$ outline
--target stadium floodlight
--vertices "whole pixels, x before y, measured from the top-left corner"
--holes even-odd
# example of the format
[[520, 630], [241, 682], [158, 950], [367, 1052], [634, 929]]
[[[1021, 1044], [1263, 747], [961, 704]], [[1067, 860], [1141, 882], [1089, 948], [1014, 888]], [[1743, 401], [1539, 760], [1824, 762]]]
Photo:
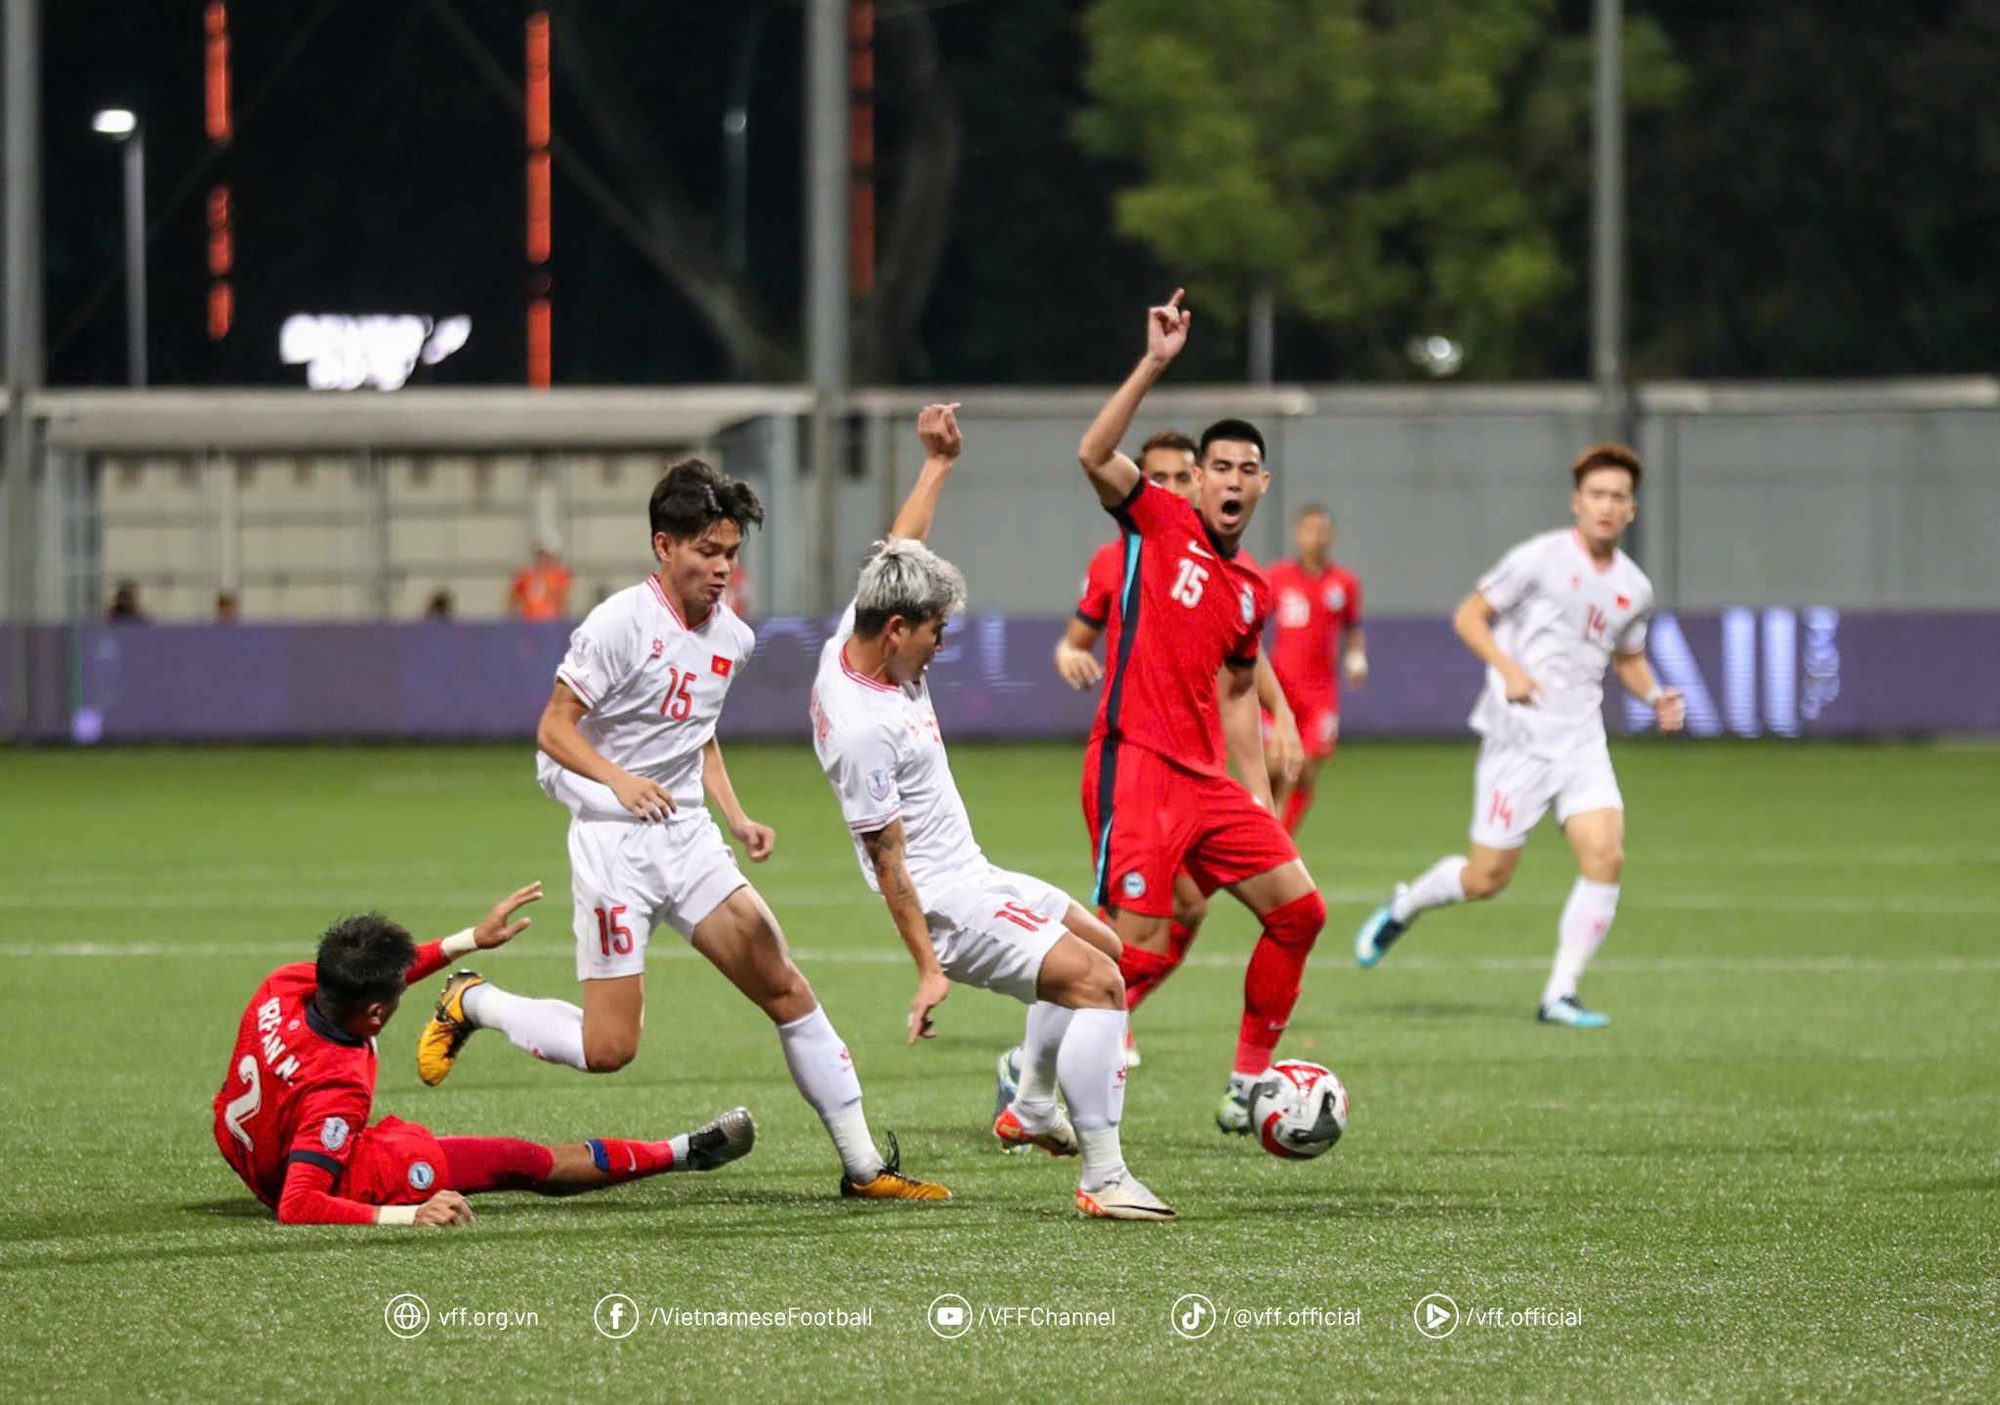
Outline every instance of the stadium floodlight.
[[1464, 346], [1443, 335], [1431, 334], [1411, 338], [1406, 347], [1406, 353], [1417, 368], [1433, 378], [1444, 378], [1454, 375], [1463, 365], [1465, 354]]
[[145, 182], [144, 130], [137, 114], [127, 108], [105, 108], [93, 114], [92, 130], [118, 141], [123, 148], [124, 220], [125, 230], [128, 382], [133, 387], [143, 387], [148, 383]]

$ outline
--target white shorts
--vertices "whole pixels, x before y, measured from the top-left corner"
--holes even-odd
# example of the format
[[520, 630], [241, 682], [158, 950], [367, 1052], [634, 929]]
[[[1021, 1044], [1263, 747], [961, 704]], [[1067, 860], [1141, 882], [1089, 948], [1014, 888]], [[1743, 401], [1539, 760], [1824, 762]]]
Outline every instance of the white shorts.
[[537, 777], [545, 792], [572, 812], [568, 838], [574, 909], [578, 980], [607, 979], [643, 973], [645, 947], [655, 926], [670, 925], [685, 939], [737, 889], [747, 885], [735, 857], [705, 806], [684, 805], [663, 822], [642, 821], [624, 811], [609, 788], [571, 772], [540, 756]]
[[1561, 755], [1554, 757], [1494, 742], [1484, 739], [1475, 770], [1475, 795], [1470, 837], [1475, 844], [1494, 849], [1518, 849], [1553, 804], [1559, 825], [1575, 815], [1601, 809], [1623, 809], [1622, 797], [1604, 740], [1586, 741]]
[[1038, 879], [988, 865], [985, 874], [953, 886], [925, 904], [933, 947], [947, 977], [953, 982], [988, 989], [1030, 1004], [1036, 1001], [1039, 972], [1048, 953], [1067, 931], [1062, 921], [1072, 901], [1067, 894]]

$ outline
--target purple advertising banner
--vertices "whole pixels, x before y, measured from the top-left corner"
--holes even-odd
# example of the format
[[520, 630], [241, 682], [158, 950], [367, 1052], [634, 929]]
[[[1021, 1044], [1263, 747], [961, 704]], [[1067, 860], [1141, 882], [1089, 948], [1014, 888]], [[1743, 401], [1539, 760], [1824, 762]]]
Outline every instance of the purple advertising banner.
[[[8, 734], [79, 743], [176, 740], [523, 739], [531, 736], [567, 639], [563, 625], [417, 623], [392, 625], [206, 626], [90, 626], [0, 632], [0, 724]], [[2000, 612], [1847, 614], [1809, 607], [1726, 611], [1657, 618], [1648, 646], [1657, 673], [1688, 696], [1690, 732], [1702, 736], [1891, 736], [2000, 731]], [[1055, 677], [1050, 656], [1066, 620], [987, 616], [956, 622], [931, 674], [940, 718], [955, 737], [996, 739], [1081, 736], [1089, 726], [1097, 695], [1073, 692]], [[1368, 624], [1372, 671], [1369, 684], [1343, 699], [1343, 735], [1462, 735], [1480, 673], [1442, 619], [1375, 619]], [[736, 738], [806, 740], [806, 699], [829, 621], [772, 618], [758, 623], [757, 653], [733, 685], [722, 734]], [[1640, 730], [1647, 719], [1608, 683], [1613, 730]], [[14, 686], [25, 658], [28, 687]]]

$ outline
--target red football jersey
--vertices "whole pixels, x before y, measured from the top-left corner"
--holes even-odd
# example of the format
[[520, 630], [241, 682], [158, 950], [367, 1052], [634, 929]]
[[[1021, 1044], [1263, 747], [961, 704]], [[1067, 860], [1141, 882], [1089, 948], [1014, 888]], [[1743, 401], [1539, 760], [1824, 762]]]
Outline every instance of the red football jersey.
[[[345, 1171], [356, 1140], [368, 1124], [376, 1078], [377, 1057], [373, 1041], [355, 1036], [325, 1019], [311, 1003], [316, 986], [316, 964], [305, 961], [276, 969], [256, 989], [242, 1017], [227, 1076], [214, 1100], [215, 1136], [224, 1158], [262, 1202], [277, 1210], [293, 1164], [302, 1162], [327, 1172], [336, 1182]], [[447, 964], [439, 942], [420, 945], [405, 982], [422, 980]]]
[[1122, 529], [1120, 591], [1108, 627], [1106, 677], [1091, 740], [1115, 739], [1142, 746], [1193, 772], [1226, 776], [1216, 680], [1224, 663], [1254, 664], [1269, 603], [1269, 584], [1246, 551], [1227, 551], [1185, 499], [1143, 481], [1123, 504], [1111, 510]]
[[1102, 545], [1091, 558], [1075, 613], [1078, 620], [1101, 630], [1106, 626], [1116, 607], [1123, 580], [1125, 547], [1122, 541], [1112, 541]]
[[1268, 572], [1276, 630], [1271, 649], [1272, 667], [1288, 697], [1337, 693], [1338, 679], [1334, 655], [1343, 631], [1361, 625], [1362, 586], [1351, 571], [1332, 563], [1315, 575], [1294, 560], [1276, 562]]

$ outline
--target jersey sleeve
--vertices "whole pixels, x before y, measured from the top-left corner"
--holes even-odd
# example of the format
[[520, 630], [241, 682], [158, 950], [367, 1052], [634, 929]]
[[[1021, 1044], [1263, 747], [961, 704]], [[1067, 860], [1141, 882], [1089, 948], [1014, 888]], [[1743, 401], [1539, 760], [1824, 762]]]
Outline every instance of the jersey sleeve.
[[405, 973], [405, 985], [412, 985], [442, 970], [449, 962], [442, 949], [442, 940], [434, 940], [416, 946], [414, 960]]
[[292, 1160], [287, 1166], [286, 1176], [277, 1209], [279, 1223], [291, 1225], [320, 1224], [374, 1224], [375, 1208], [365, 1203], [332, 1194], [337, 1177], [318, 1164]]
[[1117, 595], [1117, 583], [1113, 578], [1113, 572], [1119, 562], [1116, 552], [1101, 550], [1092, 557], [1075, 611], [1076, 618], [1094, 628], [1102, 629], [1107, 623]]
[[569, 648], [556, 671], [556, 678], [570, 688], [588, 707], [594, 709], [628, 678], [637, 664], [633, 632], [622, 626], [624, 622], [601, 608], [586, 618], [571, 635]]
[[825, 767], [851, 832], [862, 835], [878, 832], [900, 817], [901, 809], [894, 738], [887, 726], [871, 725], [836, 739]]
[[1532, 594], [1535, 574], [1534, 543], [1522, 543], [1510, 551], [1477, 582], [1476, 591], [1497, 613], [1504, 614], [1511, 612]]
[[359, 1083], [342, 1081], [304, 1092], [295, 1132], [286, 1156], [288, 1186], [291, 1168], [298, 1163], [318, 1167], [337, 1180], [346, 1170], [358, 1135], [364, 1130], [372, 1099]]
[[1650, 620], [1654, 606], [1652, 593], [1649, 588], [1640, 599], [1639, 608], [1621, 629], [1615, 642], [1615, 653], [1622, 655], [1644, 654], [1647, 642]]
[[1251, 618], [1225, 658], [1227, 664], [1239, 667], [1255, 666], [1261, 651], [1261, 640], [1270, 611], [1272, 595], [1267, 583], [1261, 588], [1251, 590]]
[[1154, 485], [1143, 478], [1123, 502], [1107, 509], [1125, 532], [1146, 536], [1173, 530], [1178, 526], [1187, 526], [1186, 518], [1192, 511], [1184, 501], [1171, 493]]

